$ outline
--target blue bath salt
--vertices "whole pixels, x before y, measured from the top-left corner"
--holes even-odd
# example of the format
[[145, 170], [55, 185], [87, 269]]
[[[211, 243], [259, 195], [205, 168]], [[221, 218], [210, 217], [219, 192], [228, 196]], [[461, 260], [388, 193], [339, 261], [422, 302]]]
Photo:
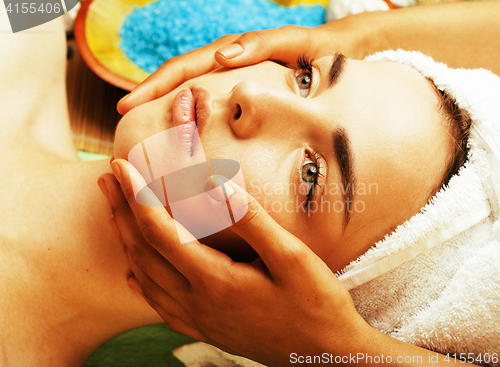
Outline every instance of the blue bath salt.
[[168, 59], [182, 54], [210, 43], [227, 34], [237, 33], [274, 28], [292, 24], [307, 27], [314, 27], [325, 23], [326, 11], [321, 5], [285, 7], [270, 0], [160, 0], [148, 4], [143, 7], [133, 7], [132, 11], [126, 18], [119, 31], [121, 41], [119, 45], [125, 55], [146, 72], [152, 73]]

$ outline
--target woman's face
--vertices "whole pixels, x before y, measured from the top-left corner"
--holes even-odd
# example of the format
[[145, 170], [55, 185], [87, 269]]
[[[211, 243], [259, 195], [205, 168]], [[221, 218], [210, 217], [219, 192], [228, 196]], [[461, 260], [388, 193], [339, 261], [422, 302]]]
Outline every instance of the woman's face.
[[[115, 157], [126, 159], [131, 148], [148, 137], [172, 127], [172, 109], [175, 96], [188, 89], [195, 95], [207, 94], [203, 123], [198, 122], [198, 130], [206, 157], [231, 159], [240, 163], [247, 191], [255, 197], [277, 222], [304, 242], [335, 271], [341, 269], [421, 209], [439, 186], [445, 174], [453, 142], [438, 113], [438, 97], [430, 83], [411, 67], [397, 63], [342, 60], [343, 56], [323, 57], [312, 63], [312, 74], [308, 71], [307, 61], [302, 69], [294, 70], [273, 62], [264, 62], [253, 66], [231, 70], [222, 69], [189, 81], [164, 97], [137, 107], [123, 117], [116, 131]], [[230, 241], [232, 247], [238, 242]]]

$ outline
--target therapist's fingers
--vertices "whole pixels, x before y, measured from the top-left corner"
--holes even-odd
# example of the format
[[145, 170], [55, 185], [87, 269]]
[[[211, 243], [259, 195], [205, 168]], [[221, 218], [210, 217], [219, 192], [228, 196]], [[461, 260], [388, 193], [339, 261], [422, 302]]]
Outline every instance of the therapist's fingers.
[[177, 333], [185, 335], [193, 339], [201, 341], [206, 341], [205, 336], [199, 332], [199, 330], [191, 323], [186, 322], [186, 317], [179, 317], [174, 313], [170, 312], [171, 309], [165, 306], [164, 300], [160, 299], [156, 302], [154, 297], [144, 295], [144, 289], [152, 290], [156, 287], [162, 290], [150, 279], [146, 277], [139, 282], [134, 275], [129, 279], [129, 283], [132, 283], [134, 288], [140, 288], [147, 302], [162, 318], [171, 330]]
[[267, 60], [273, 60], [291, 64], [295, 62], [298, 56], [304, 54], [314, 57], [324, 56], [325, 50], [324, 43], [319, 42], [321, 31], [299, 26], [290, 25], [275, 29], [248, 32], [242, 35], [237, 34], [224, 36], [210, 44], [182, 55], [169, 59], [130, 93], [118, 102], [117, 109], [119, 113], [124, 114], [139, 105], [161, 97], [186, 81], [209, 72], [221, 66], [230, 67], [241, 67]]
[[[183, 298], [190, 290], [190, 285], [186, 278], [181, 274], [162, 256], [144, 240], [136, 223], [135, 217], [126, 200], [114, 176], [110, 174], [105, 174], [100, 177], [105, 183], [107, 190], [107, 195], [119, 232], [119, 236], [125, 250], [129, 264], [139, 283], [135, 280], [135, 288], [140, 288], [143, 295], [149, 303], [161, 304], [164, 310], [174, 322], [174, 331], [185, 333], [189, 332], [189, 336], [195, 336], [195, 323], [186, 311], [172, 295]], [[155, 276], [156, 282], [152, 280], [148, 274]], [[130, 278], [129, 283], [134, 281]], [[201, 336], [196, 334], [197, 339]]]
[[[142, 295], [150, 305], [153, 303], [157, 305], [161, 305], [162, 309], [171, 316], [183, 321], [184, 329], [193, 328], [197, 327], [191, 316], [187, 313], [186, 309], [163, 288], [161, 287], [139, 268], [134, 263], [130, 258], [129, 263], [136, 279], [134, 286], [135, 288], [140, 287]], [[128, 283], [134, 283], [132, 278]]]
[[299, 55], [304, 54], [314, 56], [316, 52], [315, 45], [311, 36], [311, 32], [309, 28], [290, 25], [275, 29], [248, 32], [242, 35], [232, 43], [222, 46], [215, 54], [215, 58], [219, 64], [228, 67], [241, 67], [261, 62], [267, 60], [273, 60], [293, 64]]
[[186, 81], [209, 72], [220, 67], [214, 57], [214, 52], [222, 46], [231, 42], [238, 38], [240, 35], [227, 35], [210, 44], [182, 55], [169, 59], [152, 74], [136, 87], [133, 91], [118, 102], [117, 109], [122, 115], [139, 105], [158, 98], [168, 93]]
[[[122, 176], [119, 180], [121, 189], [137, 221], [142, 237], [152, 246], [172, 265], [191, 282], [200, 279], [200, 274], [204, 274], [205, 279], [220, 276], [228, 266], [233, 264], [232, 258], [199, 242], [179, 223], [174, 220], [164, 208], [154, 194], [147, 186], [143, 178], [131, 164], [121, 159], [115, 159], [112, 164], [112, 168], [116, 176]], [[144, 187], [138, 194], [148, 196], [141, 199], [142, 203], [149, 201], [150, 205], [139, 204], [136, 200], [131, 180], [137, 180], [134, 187]], [[181, 244], [179, 238], [191, 238], [191, 241]], [[150, 269], [148, 269], [148, 274], [156, 281]]]
[[[227, 181], [224, 186], [235, 225], [230, 226], [232, 230], [252, 246], [254, 250], [258, 253], [274, 280], [287, 279], [294, 281], [296, 276], [300, 278], [303, 274], [301, 270], [308, 271], [311, 265], [308, 259], [317, 260], [317, 256], [309, 256], [313, 253], [307, 246], [277, 223], [252, 196], [232, 181]], [[213, 197], [206, 193], [209, 200], [216, 211], [224, 218], [224, 213], [227, 209], [227, 205], [223, 198]], [[229, 227], [232, 223], [227, 223]]]
[[120, 239], [128, 258], [130, 264], [151, 276], [156, 276], [156, 281], [160, 283], [168, 291], [177, 293], [189, 290], [190, 285], [187, 279], [145, 240], [140, 229], [135, 216], [124, 195], [119, 184], [113, 175], [109, 174], [100, 176], [106, 183], [108, 201], [117, 227], [119, 232]]
[[[133, 260], [129, 257], [129, 263], [136, 279], [129, 279], [129, 283], [134, 283], [134, 288], [140, 287], [142, 294], [146, 300], [160, 315], [175, 332], [182, 333], [191, 337], [200, 338], [200, 334], [197, 330], [196, 324], [185, 308], [164, 289], [172, 288], [173, 284], [165, 285], [165, 281], [169, 281], [167, 273], [161, 277], [163, 285], [159, 285], [146, 274], [141, 268], [137, 267]], [[173, 282], [170, 278], [170, 282]]]

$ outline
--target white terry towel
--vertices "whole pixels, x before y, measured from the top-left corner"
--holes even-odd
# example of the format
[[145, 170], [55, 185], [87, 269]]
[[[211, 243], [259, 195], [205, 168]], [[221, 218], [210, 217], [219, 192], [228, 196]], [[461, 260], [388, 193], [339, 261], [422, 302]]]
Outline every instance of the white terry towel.
[[499, 218], [500, 178], [500, 78], [491, 72], [481, 69], [452, 69], [418, 52], [387, 51], [370, 56], [367, 60], [390, 60], [410, 65], [434, 81], [437, 87], [453, 96], [461, 107], [469, 111], [473, 121], [469, 142], [470, 150], [467, 163], [431, 201], [422, 211], [400, 226], [390, 235], [340, 272], [339, 278], [350, 291], [357, 309], [367, 322], [377, 329], [400, 340], [441, 353], [473, 353], [477, 364], [500, 366], [500, 222]]

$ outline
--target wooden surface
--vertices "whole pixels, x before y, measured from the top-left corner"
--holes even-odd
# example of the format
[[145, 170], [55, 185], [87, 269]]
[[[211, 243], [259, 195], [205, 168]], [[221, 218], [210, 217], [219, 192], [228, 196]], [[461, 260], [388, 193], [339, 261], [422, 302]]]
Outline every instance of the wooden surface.
[[73, 40], [68, 40], [68, 46], [71, 51], [67, 66], [67, 91], [69, 112], [74, 141], [77, 149], [99, 154], [112, 155], [114, 130], [121, 116], [116, 110], [116, 103], [128, 92], [113, 86], [97, 77], [88, 67], [80, 56]]

